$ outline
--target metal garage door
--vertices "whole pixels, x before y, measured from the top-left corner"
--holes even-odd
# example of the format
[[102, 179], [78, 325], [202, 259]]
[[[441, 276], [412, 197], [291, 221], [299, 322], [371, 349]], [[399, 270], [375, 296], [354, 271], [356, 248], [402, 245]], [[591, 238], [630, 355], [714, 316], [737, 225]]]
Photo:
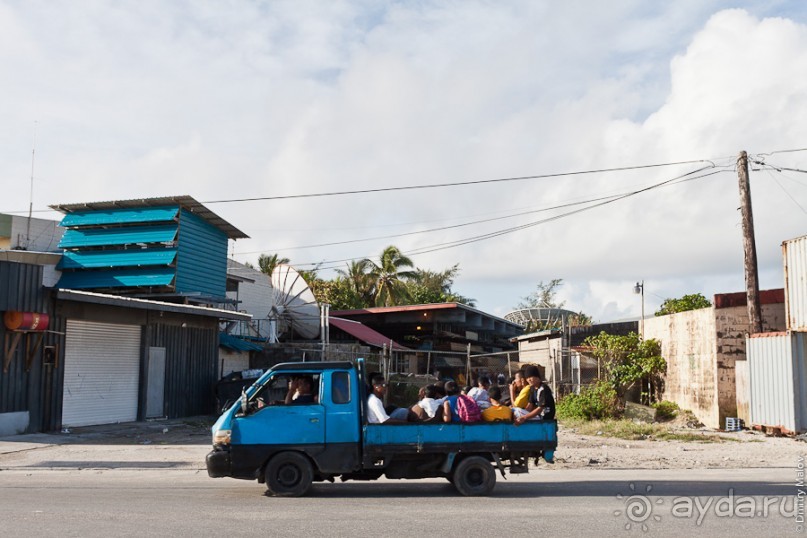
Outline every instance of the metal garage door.
[[67, 320], [65, 350], [62, 426], [76, 426], [135, 421], [137, 417], [140, 358], [141, 326], [135, 325], [122, 325], [71, 320]]

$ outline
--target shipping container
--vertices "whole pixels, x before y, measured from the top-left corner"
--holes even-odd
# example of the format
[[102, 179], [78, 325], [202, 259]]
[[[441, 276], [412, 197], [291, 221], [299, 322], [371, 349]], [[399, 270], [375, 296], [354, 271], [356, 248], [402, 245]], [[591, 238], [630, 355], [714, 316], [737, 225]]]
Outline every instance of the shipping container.
[[755, 334], [747, 338], [747, 354], [750, 388], [750, 420], [752, 425], [780, 429], [785, 433], [797, 433], [807, 431], [807, 370], [805, 350], [807, 342], [807, 332], [789, 332]]
[[786, 241], [782, 244], [784, 265], [787, 329], [791, 331], [807, 331], [807, 235], [798, 238]]

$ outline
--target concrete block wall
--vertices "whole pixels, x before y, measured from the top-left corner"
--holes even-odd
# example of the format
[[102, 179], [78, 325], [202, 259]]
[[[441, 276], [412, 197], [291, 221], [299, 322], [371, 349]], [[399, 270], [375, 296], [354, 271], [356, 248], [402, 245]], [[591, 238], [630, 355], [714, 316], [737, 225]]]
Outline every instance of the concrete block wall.
[[[716, 348], [717, 392], [720, 428], [725, 427], [725, 417], [737, 417], [737, 390], [735, 364], [737, 360], [746, 360], [746, 336], [750, 330], [750, 326], [746, 305], [715, 309]], [[776, 304], [761, 304], [761, 311], [763, 326], [763, 332], [775, 332], [784, 330], [786, 321], [784, 303]]]
[[717, 397], [718, 383], [715, 359], [717, 346], [714, 307], [645, 319], [645, 339], [657, 339], [661, 342], [662, 355], [667, 362], [667, 373], [665, 382], [664, 399], [675, 402], [683, 409], [689, 409], [707, 426], [715, 428], [719, 427], [719, 411]]

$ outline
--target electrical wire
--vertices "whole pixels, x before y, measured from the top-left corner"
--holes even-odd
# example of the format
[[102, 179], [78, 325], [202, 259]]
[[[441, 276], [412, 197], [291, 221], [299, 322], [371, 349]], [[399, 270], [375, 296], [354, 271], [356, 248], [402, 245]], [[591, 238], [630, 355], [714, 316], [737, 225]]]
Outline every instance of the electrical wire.
[[[410, 232], [348, 240], [317, 244], [280, 248], [273, 250], [276, 252], [341, 245], [385, 239], [389, 239], [459, 228], [477, 224], [501, 220], [568, 207], [616, 197], [620, 195], [609, 196], [565, 204], [497, 217], [472, 221], [458, 224]], [[237, 255], [242, 255], [260, 253], [265, 253], [265, 250], [256, 251], [240, 252]]]
[[544, 179], [601, 173], [647, 169], [687, 164], [698, 164], [708, 162], [714, 167], [714, 163], [708, 159], [695, 160], [653, 164], [568, 172], [511, 177], [481, 180], [402, 186], [359, 190], [273, 196], [233, 199], [212, 200], [201, 202], [207, 204], [278, 200], [349, 195], [421, 189], [426, 189], [498, 183], [503, 182], [521, 181], [535, 179]]
[[[725, 172], [727, 170], [717, 170], [698, 176], [692, 175], [716, 167], [712, 165], [694, 170], [682, 175], [606, 200], [595, 203], [589, 206], [537, 221], [488, 233], [443, 243], [421, 247], [407, 252], [406, 256], [413, 256], [456, 247], [492, 238], [511, 233], [570, 216], [599, 207], [658, 188], [665, 186], [706, 177]], [[364, 256], [327, 261], [300, 263], [294, 265], [301, 266], [312, 266], [314, 271], [334, 269], [339, 266], [333, 265], [371, 257]]]
[[767, 173], [771, 178], [779, 187], [792, 202], [801, 209], [801, 211], [807, 214], [807, 210], [803, 207], [777, 179], [770, 170], [766, 170]]

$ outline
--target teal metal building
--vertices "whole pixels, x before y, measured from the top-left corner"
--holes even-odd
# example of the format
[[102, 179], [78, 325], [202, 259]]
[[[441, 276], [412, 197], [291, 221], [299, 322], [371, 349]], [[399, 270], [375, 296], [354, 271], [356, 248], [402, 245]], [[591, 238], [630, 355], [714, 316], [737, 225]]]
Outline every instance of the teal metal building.
[[63, 272], [57, 288], [94, 291], [141, 297], [158, 297], [163, 300], [173, 298], [188, 303], [225, 303], [228, 240], [249, 237], [190, 196], [170, 197], [77, 204], [58, 204], [50, 207], [66, 214], [60, 224], [66, 231], [59, 245], [65, 254], [57, 268]]

